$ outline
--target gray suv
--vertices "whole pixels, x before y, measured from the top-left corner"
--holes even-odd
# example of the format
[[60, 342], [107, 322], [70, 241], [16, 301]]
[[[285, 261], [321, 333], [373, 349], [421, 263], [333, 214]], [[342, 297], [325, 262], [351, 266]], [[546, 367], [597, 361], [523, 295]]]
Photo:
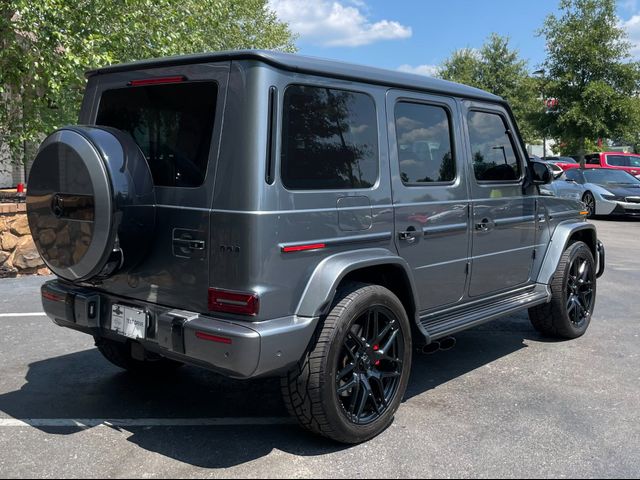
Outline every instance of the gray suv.
[[428, 78], [272, 52], [242, 51], [170, 58], [91, 70], [78, 124], [57, 130], [43, 142], [32, 169], [27, 200], [29, 223], [41, 256], [58, 278], [42, 286], [43, 308], [56, 324], [92, 335], [104, 356], [119, 367], [146, 375], [189, 363], [238, 379], [280, 375], [286, 406], [305, 428], [341, 442], [358, 443], [377, 435], [390, 424], [406, 390], [414, 349], [441, 341], [462, 330], [528, 308], [533, 326], [545, 335], [572, 339], [584, 334], [590, 322], [596, 295], [596, 279], [604, 269], [604, 250], [580, 202], [539, 195], [539, 186], [552, 180], [546, 165], [530, 163], [509, 107], [501, 98], [466, 86]]

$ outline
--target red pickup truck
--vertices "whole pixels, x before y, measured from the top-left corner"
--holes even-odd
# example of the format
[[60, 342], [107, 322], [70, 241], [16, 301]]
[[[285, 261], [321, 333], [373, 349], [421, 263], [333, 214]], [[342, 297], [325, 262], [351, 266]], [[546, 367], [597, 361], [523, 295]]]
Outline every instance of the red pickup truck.
[[[628, 153], [616, 152], [602, 152], [600, 153], [590, 154], [585, 156], [585, 163], [587, 168], [608, 168], [612, 169], [623, 170], [635, 176], [640, 179], [640, 155]], [[568, 165], [563, 165], [563, 169], [577, 168], [580, 164], [570, 164]]]

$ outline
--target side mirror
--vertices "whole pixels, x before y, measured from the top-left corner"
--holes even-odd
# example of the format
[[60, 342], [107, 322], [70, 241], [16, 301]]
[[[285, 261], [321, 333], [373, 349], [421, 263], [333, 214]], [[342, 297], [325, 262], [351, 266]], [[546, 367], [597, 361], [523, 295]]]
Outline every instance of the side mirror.
[[533, 183], [536, 185], [546, 185], [552, 182], [554, 178], [553, 172], [550, 166], [545, 163], [541, 162], [531, 162], [531, 168], [533, 175]]

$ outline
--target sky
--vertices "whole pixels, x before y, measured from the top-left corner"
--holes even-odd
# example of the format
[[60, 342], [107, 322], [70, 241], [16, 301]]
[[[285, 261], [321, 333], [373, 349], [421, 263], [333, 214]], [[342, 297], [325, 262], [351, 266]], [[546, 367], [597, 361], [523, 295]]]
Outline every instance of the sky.
[[[511, 47], [516, 48], [524, 59], [528, 60], [530, 71], [538, 69], [545, 56], [545, 40], [536, 34], [549, 14], [558, 12], [559, 0], [352, 0], [269, 0], [269, 4], [282, 20], [288, 22], [292, 31], [298, 35], [297, 44], [300, 54], [315, 56], [390, 69], [430, 75], [454, 50], [462, 48], [480, 48], [487, 37], [494, 32], [510, 38]], [[617, 6], [620, 24], [629, 34], [634, 57], [640, 60], [640, 0], [619, 0]]]

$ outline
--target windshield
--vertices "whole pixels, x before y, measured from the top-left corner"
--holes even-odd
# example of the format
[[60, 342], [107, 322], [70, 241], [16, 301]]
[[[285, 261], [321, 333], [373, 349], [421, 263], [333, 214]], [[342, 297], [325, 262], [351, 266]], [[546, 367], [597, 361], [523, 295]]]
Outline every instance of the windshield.
[[597, 170], [585, 170], [584, 173], [585, 178], [588, 183], [603, 184], [635, 184], [640, 185], [640, 180], [636, 179], [635, 177], [624, 171], [607, 169], [599, 169]]
[[627, 167], [640, 167], [640, 157], [633, 156], [629, 155], [607, 155], [607, 163], [612, 166]]

